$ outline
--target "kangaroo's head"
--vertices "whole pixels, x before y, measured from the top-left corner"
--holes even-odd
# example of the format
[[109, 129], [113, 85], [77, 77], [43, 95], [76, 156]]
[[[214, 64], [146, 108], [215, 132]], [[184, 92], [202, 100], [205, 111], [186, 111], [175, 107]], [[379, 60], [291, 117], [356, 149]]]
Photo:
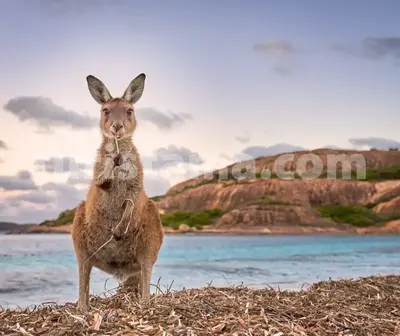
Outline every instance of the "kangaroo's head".
[[105, 137], [110, 138], [115, 138], [119, 139], [131, 137], [136, 127], [136, 120], [134, 112], [134, 104], [139, 100], [142, 95], [146, 76], [142, 73], [132, 80], [121, 98], [113, 98], [105, 85], [97, 78], [91, 75], [86, 77], [90, 93], [97, 103], [98, 102], [101, 106], [101, 119], [100, 124], [101, 130]]

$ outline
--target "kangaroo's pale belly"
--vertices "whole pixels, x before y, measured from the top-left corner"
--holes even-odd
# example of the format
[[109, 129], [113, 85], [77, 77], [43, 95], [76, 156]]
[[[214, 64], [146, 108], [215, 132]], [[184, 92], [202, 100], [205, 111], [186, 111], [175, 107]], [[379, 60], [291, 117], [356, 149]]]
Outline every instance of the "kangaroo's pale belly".
[[[87, 251], [93, 266], [111, 275], [121, 282], [130, 276], [140, 272], [140, 266], [136, 256], [138, 237], [133, 235], [131, 229], [125, 237], [117, 241], [113, 238], [113, 230], [119, 223], [123, 217], [124, 209], [124, 200], [132, 198], [134, 206], [136, 200], [130, 190], [131, 186], [128, 184], [120, 183], [107, 192], [99, 193], [95, 195], [97, 199], [95, 203], [100, 205], [87, 214], [86, 230], [87, 234], [86, 244]], [[124, 231], [128, 223], [124, 220], [121, 227]], [[133, 216], [130, 221], [130, 225], [134, 225], [135, 219]], [[131, 210], [130, 205], [126, 210], [128, 217]]]
[[[93, 257], [90, 259], [93, 266], [113, 276], [117, 280], [121, 282], [140, 271], [140, 268], [136, 253], [138, 237], [132, 235], [132, 230], [124, 237], [120, 240], [116, 241], [111, 230], [116, 227], [122, 216], [122, 212], [119, 208], [119, 215], [113, 215], [109, 217], [100, 213], [93, 216], [88, 224], [88, 238], [86, 242], [88, 255]], [[130, 225], [133, 225], [134, 218], [132, 218]], [[128, 223], [122, 223], [125, 225]]]
[[127, 237], [126, 240], [115, 241], [115, 239], [111, 240], [99, 250], [95, 251], [102, 246], [105, 242], [97, 247], [93, 246], [89, 249], [94, 251], [91, 260], [93, 266], [111, 275], [120, 282], [124, 281], [129, 277], [134, 275], [141, 271], [140, 265], [136, 257], [136, 249], [132, 246]]

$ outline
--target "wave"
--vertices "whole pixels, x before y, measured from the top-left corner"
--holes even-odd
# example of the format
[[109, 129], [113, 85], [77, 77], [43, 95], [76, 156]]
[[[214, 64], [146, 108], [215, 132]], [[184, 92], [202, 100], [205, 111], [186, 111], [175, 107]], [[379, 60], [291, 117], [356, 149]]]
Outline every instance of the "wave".
[[76, 283], [72, 281], [64, 279], [61, 274], [54, 273], [50, 274], [47, 273], [41, 274], [26, 272], [23, 273], [19, 272], [11, 273], [5, 273], [0, 274], [0, 294], [20, 293], [29, 292], [34, 292], [51, 290], [53, 291], [63, 287], [76, 286]]

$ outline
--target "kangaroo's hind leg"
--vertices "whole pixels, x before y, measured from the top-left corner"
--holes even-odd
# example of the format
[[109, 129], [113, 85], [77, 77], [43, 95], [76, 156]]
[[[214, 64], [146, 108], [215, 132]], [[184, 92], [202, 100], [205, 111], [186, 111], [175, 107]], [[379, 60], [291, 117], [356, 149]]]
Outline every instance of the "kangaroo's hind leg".
[[122, 283], [121, 289], [125, 289], [129, 291], [134, 293], [136, 297], [139, 297], [140, 293], [140, 281], [141, 277], [140, 276], [140, 272], [139, 272], [136, 274], [132, 275], [128, 278]]
[[78, 307], [85, 311], [89, 310], [89, 300], [90, 278], [91, 271], [93, 266], [89, 259], [86, 246], [85, 233], [85, 202], [81, 202], [78, 206], [75, 213], [71, 235], [73, 240], [74, 248], [78, 264], [79, 276], [79, 294]]

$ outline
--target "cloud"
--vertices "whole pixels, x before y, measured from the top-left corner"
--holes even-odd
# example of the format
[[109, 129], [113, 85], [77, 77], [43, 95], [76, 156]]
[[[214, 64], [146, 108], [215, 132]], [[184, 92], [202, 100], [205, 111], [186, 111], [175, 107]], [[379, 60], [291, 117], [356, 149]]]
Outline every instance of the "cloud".
[[236, 136], [235, 138], [238, 142], [243, 143], [241, 144], [248, 143], [250, 139], [249, 131], [248, 133], [246, 130], [245, 135], [241, 136]]
[[258, 53], [264, 56], [271, 57], [279, 57], [296, 54], [298, 52], [297, 50], [291, 42], [286, 40], [269, 40], [271, 41], [267, 41], [253, 45], [253, 49]]
[[75, 174], [73, 174], [68, 178], [67, 183], [71, 185], [80, 185], [80, 184], [84, 185], [91, 184], [92, 180], [92, 177], [85, 173], [81, 171], [80, 171]]
[[64, 210], [76, 207], [80, 201], [84, 200], [87, 192], [87, 188], [79, 189], [69, 184], [65, 183], [55, 183], [51, 182], [43, 185], [41, 189], [47, 192], [51, 193], [55, 195], [55, 200], [54, 205], [58, 212], [64, 211]]
[[87, 129], [95, 127], [98, 125], [98, 120], [87, 115], [83, 115], [73, 111], [68, 110], [58, 105], [54, 104], [50, 98], [42, 97], [36, 97], [20, 96], [9, 100], [5, 105], [4, 109], [13, 114], [22, 122], [29, 121], [39, 126], [41, 132], [46, 131], [50, 132], [53, 127], [69, 127], [73, 129]]
[[263, 156], [272, 156], [280, 154], [293, 152], [297, 151], [306, 150], [301, 147], [283, 143], [279, 143], [271, 146], [250, 146], [243, 149], [241, 153], [237, 154], [237, 159], [245, 160], [251, 158], [257, 158]]
[[78, 172], [82, 170], [91, 169], [92, 165], [75, 161], [75, 159], [71, 157], [52, 157], [46, 160], [42, 159], [34, 161], [38, 171], [44, 171], [48, 173], [57, 173], [74, 172]]
[[11, 203], [13, 203], [19, 206], [22, 202], [26, 202], [34, 204], [48, 204], [52, 202], [54, 202], [55, 198], [56, 197], [52, 196], [41, 190], [34, 190], [27, 193], [24, 193], [20, 195], [7, 197], [6, 200]]
[[281, 76], [287, 76], [293, 72], [295, 66], [294, 62], [299, 50], [294, 46], [292, 42], [285, 40], [270, 40], [262, 43], [258, 43], [253, 45], [253, 50], [261, 56], [271, 60], [274, 62], [271, 68], [275, 73]]
[[156, 170], [164, 168], [171, 166], [175, 166], [183, 163], [195, 165], [199, 165], [204, 163], [204, 159], [200, 155], [199, 153], [191, 151], [191, 150], [185, 147], [178, 147], [175, 145], [170, 145], [166, 148], [159, 148], [154, 151], [154, 155], [150, 156], [143, 156], [142, 159], [143, 166], [150, 169], [156, 169]]
[[231, 161], [232, 159], [233, 158], [228, 155], [224, 153], [221, 153], [219, 154], [220, 158], [221, 158], [225, 160]]
[[33, 182], [31, 173], [29, 171], [23, 170], [18, 172], [15, 176], [0, 176], [0, 188], [1, 188], [8, 191], [15, 190], [35, 190], [39, 187]]
[[149, 122], [153, 124], [158, 128], [164, 130], [170, 130], [174, 128], [179, 125], [186, 123], [188, 121], [193, 119], [193, 115], [186, 113], [180, 113], [180, 114], [169, 112], [171, 113], [165, 113], [153, 108], [138, 108], [136, 112], [137, 115], [137, 119]]
[[80, 189], [65, 183], [54, 183], [50, 182], [43, 185], [32, 191], [26, 192], [22, 192], [17, 195], [2, 197], [0, 192], [0, 201], [7, 206], [1, 212], [0, 221], [8, 221], [20, 223], [39, 223], [45, 220], [56, 218], [62, 211], [76, 207], [80, 201], [84, 199], [88, 188]]
[[43, 9], [47, 11], [51, 14], [61, 15], [82, 14], [86, 14], [90, 12], [102, 10], [107, 6], [114, 6], [124, 4], [124, 0], [74, 0], [41, 0], [40, 4], [41, 4]]
[[64, 183], [48, 182], [42, 185], [42, 189], [46, 191], [55, 191], [59, 193], [68, 193], [71, 191], [75, 191], [75, 188], [69, 185]]
[[32, 180], [32, 174], [28, 171], [24, 170], [19, 172], [14, 176], [0, 176], [0, 187], [9, 193], [0, 193], [0, 203], [4, 205], [1, 211], [0, 221], [8, 221], [20, 223], [37, 223], [47, 219], [56, 218], [61, 211], [74, 207], [85, 197], [85, 190], [81, 190], [69, 185], [61, 183], [47, 183], [39, 188]]
[[230, 164], [243, 161], [254, 159], [261, 157], [273, 156], [286, 153], [291, 153], [293, 152], [306, 150], [308, 149], [298, 146], [296, 146], [284, 143], [279, 143], [274, 145], [268, 146], [250, 146], [246, 147], [240, 152], [232, 156], [222, 153], [218, 156], [226, 162], [223, 164]]
[[47, 209], [43, 209], [39, 210], [35, 207], [25, 206], [20, 203], [16, 203], [11, 207], [9, 202], [5, 209], [0, 212], [0, 221], [6, 222], [10, 222], [22, 224], [37, 224], [42, 222], [47, 219], [52, 219], [58, 216], [57, 210]]
[[250, 138], [248, 137], [244, 137], [238, 136], [234, 138], [236, 139], [236, 140], [241, 143], [245, 143], [249, 142]]
[[[181, 169], [178, 169], [170, 175], [174, 180], [177, 183], [191, 179], [195, 177], [197, 177], [213, 171], [213, 169], [203, 169], [198, 166], [194, 167], [178, 167]], [[213, 168], [218, 167], [221, 165], [217, 162]]]
[[353, 138], [349, 139], [349, 142], [354, 146], [366, 146], [371, 148], [382, 149], [396, 148], [400, 148], [400, 142], [396, 140], [374, 137], [368, 137], [366, 138]]
[[9, 149], [6, 143], [2, 140], [0, 140], [0, 150], [7, 150]]
[[168, 180], [160, 176], [155, 176], [149, 173], [145, 172], [144, 175], [144, 189], [148, 196], [151, 197], [165, 194], [167, 191], [171, 186]]
[[374, 60], [381, 60], [389, 58], [400, 59], [400, 37], [367, 37], [360, 42], [359, 45], [353, 46], [347, 46], [340, 44], [333, 45], [333, 49], [357, 57]]
[[273, 66], [272, 69], [274, 72], [284, 77], [285, 76], [287, 76], [291, 74], [293, 69], [288, 65], [281, 64], [277, 64]]
[[[59, 214], [67, 209], [75, 208], [80, 201], [84, 200], [87, 192], [87, 188], [79, 189], [69, 184], [63, 183], [56, 183], [50, 182], [33, 191], [24, 192], [17, 195], [2, 197], [0, 192], [0, 221], [7, 221], [19, 223], [40, 223], [45, 220], [49, 220], [57, 218]], [[145, 190], [150, 197], [164, 194], [170, 188], [170, 184], [167, 179], [147, 171], [144, 178]]]
[[345, 148], [334, 145], [326, 145], [319, 148], [323, 148], [326, 149], [339, 150], [344, 150]]
[[[87, 195], [88, 185], [91, 181], [90, 176], [81, 171], [73, 172], [69, 178], [67, 183], [59, 183], [49, 182], [39, 186], [35, 185], [32, 179], [32, 174], [28, 171], [20, 171], [16, 176], [0, 176], [0, 189], [5, 189], [8, 193], [0, 192], [0, 221], [7, 221], [19, 223], [40, 223], [46, 220], [57, 218], [59, 214], [67, 209], [75, 208]], [[146, 171], [144, 175], [144, 182], [145, 190], [150, 197], [164, 194], [171, 186], [168, 180], [157, 173]]]

